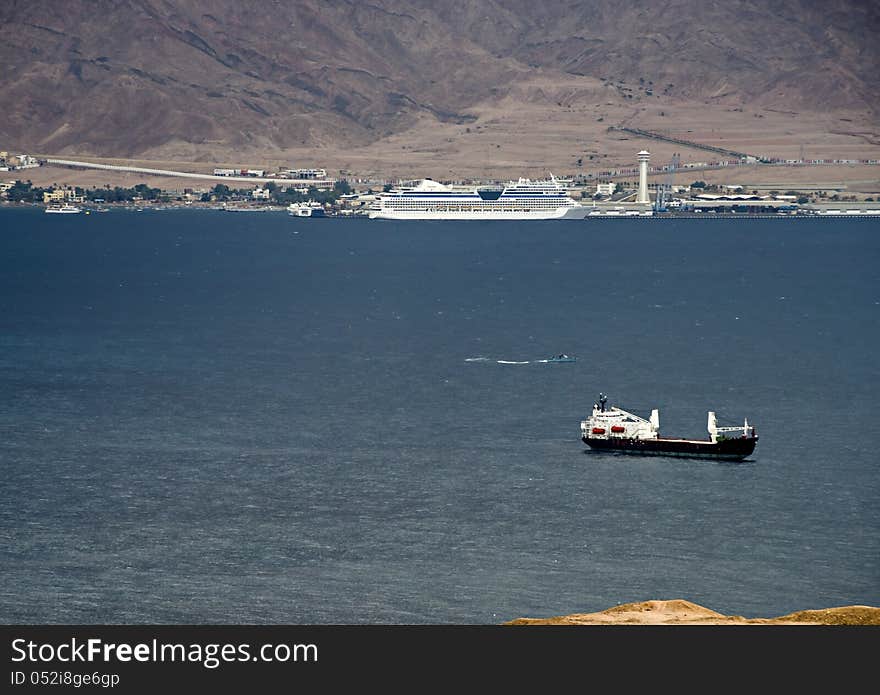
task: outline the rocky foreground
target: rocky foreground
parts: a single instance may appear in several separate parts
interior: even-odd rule
[[[734,615],[725,615],[685,600],[655,600],[623,604],[595,613],[574,614],[544,618],[519,618],[503,623],[507,625],[743,625],[747,624],[766,625],[880,625],[880,608],[860,605],[855,605],[813,610],[805,610],[778,617],[768,618],[750,618]]]

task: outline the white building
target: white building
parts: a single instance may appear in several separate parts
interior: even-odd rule
[[[257,187],[251,191],[250,197],[254,200],[270,200],[271,196],[271,193],[269,189],[260,187]]]
[[[55,203],[84,203],[86,198],[82,195],[78,195],[75,189],[70,187],[47,190],[43,192],[43,202],[48,204]]]
[[[613,195],[616,190],[616,182],[603,182],[601,183],[597,183],[596,188],[596,193],[600,195],[609,196]]]
[[[321,168],[287,168],[280,170],[280,176],[285,178],[298,179],[320,179],[322,180],[327,178],[326,170]]]
[[[7,158],[7,166],[11,165],[13,169],[20,169],[35,168],[40,166],[40,162],[36,158],[26,154],[19,154]]]

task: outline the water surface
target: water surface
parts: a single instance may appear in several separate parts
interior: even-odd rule
[[[621,602],[683,598],[724,613],[766,618],[802,609],[880,603],[877,439],[880,231],[877,220],[592,220],[580,222],[404,222],[295,219],[283,214],[181,211],[50,216],[28,209],[0,212],[0,608],[3,623],[496,623],[518,617],[599,611]],[[705,437],[706,411],[716,410],[724,424],[753,423],[761,437],[754,455],[740,464],[589,453],[579,439],[579,424],[602,390],[619,406],[646,415],[657,406],[663,435]],[[539,362],[562,352],[578,357],[572,365]]]

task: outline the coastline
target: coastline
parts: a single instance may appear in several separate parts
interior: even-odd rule
[[[326,169],[293,170],[214,169],[214,174],[191,171],[206,167],[179,164],[174,168],[139,167],[133,162],[111,164],[73,160],[42,159],[29,156],[28,162],[10,171],[29,178],[0,182],[0,202],[52,205],[63,202],[79,207],[88,214],[116,209],[153,210],[200,209],[245,212],[287,211],[298,216],[307,216],[289,206],[294,202],[321,205],[321,217],[366,217],[379,207],[385,219],[481,219],[481,214],[497,212],[489,206],[459,211],[457,196],[454,210],[440,203],[408,198],[407,190],[419,192],[426,181],[453,197],[460,189],[473,193],[474,188],[504,186],[515,190],[516,180],[474,179],[453,181],[422,179],[418,187],[401,180],[350,178],[352,171],[339,170],[340,178],[329,177]],[[880,179],[876,160],[851,160],[865,178],[828,177],[829,169],[841,174],[837,159],[815,166],[802,159],[755,164],[722,162],[672,163],[672,170],[650,165],[651,153],[644,149],[637,154],[638,170],[630,167],[552,179],[555,187],[563,183],[571,209],[563,214],[541,214],[546,206],[504,211],[506,215],[486,215],[486,219],[623,218],[679,219],[713,217],[755,219],[858,216],[880,218]],[[752,167],[771,173],[772,183],[740,178],[740,174]],[[724,169],[736,180],[716,181],[712,169]],[[319,178],[289,178],[290,172],[317,173]],[[414,199],[423,208],[399,210],[400,201],[411,206]],[[539,184],[541,180],[519,178],[519,184]],[[381,196],[391,190],[391,198]]]
[[[22,206],[47,207],[64,201],[88,212],[196,209],[238,212],[297,212],[288,207],[292,203],[321,204],[325,217],[367,217],[380,200],[383,211],[387,203],[379,196],[407,184],[330,178],[310,185],[290,179],[275,179],[263,185],[263,179],[232,179],[221,176],[207,176],[200,182],[153,178],[139,173],[104,170],[81,171],[63,170],[74,176],[55,177],[59,170],[51,164],[27,169],[27,179],[8,180],[0,188],[0,206]],[[860,217],[880,217],[880,178],[873,185],[852,190],[842,181],[792,183],[756,184],[725,184],[696,180],[686,186],[674,186],[670,177],[648,184],[647,165],[651,155],[643,150],[638,183],[611,184],[610,192],[583,180],[563,179],[570,203],[583,206],[577,214],[559,217],[599,219],[621,218],[680,219],[713,217],[729,219],[778,219],[855,216]],[[484,186],[510,186],[510,182],[478,182],[448,182],[444,191],[470,190]],[[423,217],[403,215],[411,219],[481,219],[477,216],[437,215],[435,210],[425,208]],[[534,211],[520,216],[512,214],[504,219],[529,219]],[[537,215],[532,219],[549,219],[553,217]],[[88,179],[79,179],[80,174],[88,174]],[[698,176],[696,171],[685,175]]]
[[[591,222],[610,220],[632,220],[651,221],[674,220],[748,220],[761,219],[784,220],[826,220],[855,219],[870,220],[880,218],[880,212],[875,204],[871,209],[851,213],[844,209],[836,214],[805,209],[795,212],[790,211],[778,212],[708,211],[704,212],[684,211],[654,212],[648,215],[606,214],[591,215],[579,220],[538,220],[534,221]],[[102,203],[98,205],[80,204],[83,214],[118,212],[154,212],[185,211],[289,214],[286,206],[235,203],[230,205],[225,205],[214,202],[181,202],[177,201],[163,202],[142,201],[134,203],[126,202]],[[330,209],[319,219],[369,219],[366,211]],[[0,210],[34,210],[45,211],[49,204],[40,203],[0,201]],[[418,222],[424,220],[408,220],[408,222]],[[469,221],[493,221],[489,220],[464,220]]]

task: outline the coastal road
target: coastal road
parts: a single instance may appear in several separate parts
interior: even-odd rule
[[[188,172],[127,166],[103,164],[61,159],[54,159],[48,158],[45,162],[53,165],[77,168],[95,169],[163,176],[177,177],[191,179],[203,179],[221,182],[234,181],[239,181],[252,183],[257,182],[261,183],[274,182],[295,183],[308,182],[308,180],[287,179],[278,177],[249,177],[221,176]]]

